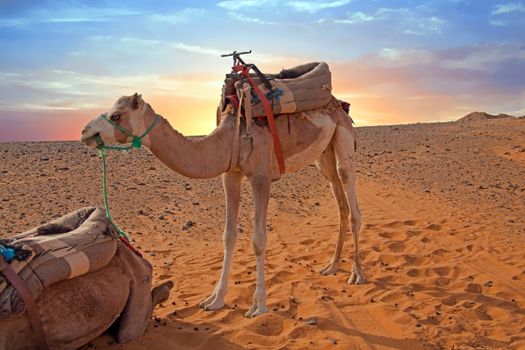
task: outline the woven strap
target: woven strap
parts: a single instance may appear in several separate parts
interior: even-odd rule
[[[23,300],[26,307],[28,318],[32,327],[39,350],[48,350],[49,348],[47,344],[42,322],[36,305],[32,297],[30,292],[25,283],[13,270],[3,257],[0,257],[0,272],[15,289]]]
[[[278,163],[280,173],[283,174],[285,173],[285,164],[280,141],[272,109],[268,100],[261,90],[254,81],[251,77],[249,73],[249,68],[242,64],[238,64],[231,69],[235,72],[241,72],[242,74],[250,84],[263,105],[266,115],[271,135],[273,140],[274,150]]]

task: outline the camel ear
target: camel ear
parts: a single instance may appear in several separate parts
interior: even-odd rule
[[[133,109],[137,109],[142,103],[143,102],[142,97],[143,96],[137,93],[136,93],[132,96],[132,100],[131,105]]]

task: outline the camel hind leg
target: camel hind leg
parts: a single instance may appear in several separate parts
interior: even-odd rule
[[[316,164],[323,176],[330,181],[330,185],[334,196],[337,202],[339,209],[339,233],[334,254],[329,263],[319,271],[324,275],[331,275],[338,271],[341,258],[341,255],[346,233],[349,229],[349,209],[344,190],[337,172],[336,160],[332,144],[330,144],[320,157]]]
[[[355,152],[355,135],[352,130],[349,120],[347,124],[337,125],[333,141],[333,147],[337,163],[337,173],[343,189],[351,215],[351,226],[353,235],[354,247],[354,266],[350,277],[348,281],[349,284],[361,284],[366,282],[362,269],[359,254],[359,235],[361,223],[361,214],[358,205],[355,184],[356,173]]]

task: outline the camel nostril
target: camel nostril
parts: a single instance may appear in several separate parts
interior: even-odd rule
[[[83,135],[87,132],[87,128],[83,128],[85,129],[82,129],[81,134]]]

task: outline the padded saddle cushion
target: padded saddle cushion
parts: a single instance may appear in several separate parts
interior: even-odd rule
[[[331,73],[327,64],[323,62],[312,62],[288,69],[284,69],[278,74],[266,74],[273,88],[273,92],[269,92],[258,76],[251,74],[252,78],[266,96],[271,96],[270,104],[275,115],[301,112],[321,108],[327,105],[332,98]],[[244,78],[241,74],[233,73],[227,75],[224,83],[221,102],[223,107],[227,96],[236,94],[240,83],[244,81]],[[266,116],[262,103],[256,98],[252,100],[252,117]]]
[[[18,242],[23,244],[23,248],[32,251],[31,257],[23,261],[14,260],[11,264],[12,268],[25,282],[35,300],[37,300],[44,288],[61,281],[73,278],[101,269],[109,263],[115,254],[117,246],[117,240],[111,235],[104,209],[97,207],[87,207],[75,211],[48,223],[25,232],[14,237]],[[6,317],[13,313],[22,313],[25,308],[14,288],[0,276],[0,317]]]

